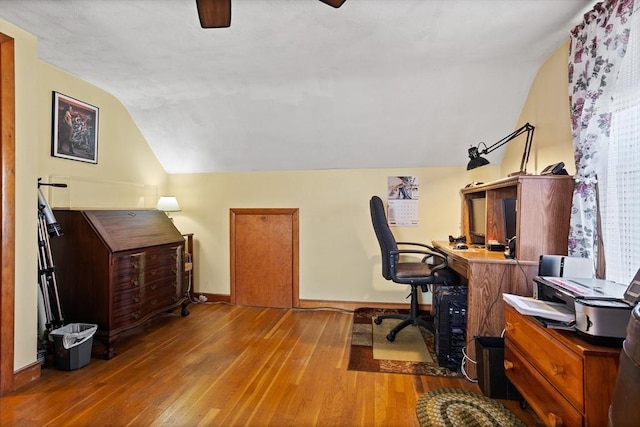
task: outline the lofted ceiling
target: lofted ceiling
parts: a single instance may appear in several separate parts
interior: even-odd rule
[[[318,0],[233,0],[230,28],[204,29],[200,26],[195,0],[0,0],[0,17],[38,37],[38,55],[42,60],[110,92],[125,105],[167,173],[281,170],[381,168],[466,165],[466,150],[481,141],[492,144],[514,130],[532,80],[545,59],[563,43],[584,12],[592,7],[595,0],[347,0],[338,10]]]

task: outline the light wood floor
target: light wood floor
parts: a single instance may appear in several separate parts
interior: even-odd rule
[[[177,426],[419,426],[414,411],[417,399],[428,390],[443,387],[457,387],[479,392],[479,387],[465,380],[422,376],[347,371],[352,314],[334,311],[300,311],[203,304],[190,306],[191,315],[183,319],[176,313],[153,320],[144,330],[121,339],[116,345],[117,356],[109,361],[94,357],[88,365],[75,371],[62,371],[51,368],[44,368],[41,378],[20,389],[0,398],[0,426],[125,426],[169,425]],[[520,410],[517,402],[501,401],[529,425],[534,423],[531,415]]]

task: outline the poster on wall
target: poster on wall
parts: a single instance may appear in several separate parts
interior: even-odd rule
[[[410,176],[389,176],[387,180],[388,208],[388,217],[389,225],[394,226],[418,226],[418,210],[419,188],[418,178]]]
[[[98,143],[97,139],[98,131],[98,108],[86,103],[54,91],[53,96],[52,140],[51,156],[97,164]]]

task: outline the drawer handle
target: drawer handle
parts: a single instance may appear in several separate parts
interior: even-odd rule
[[[514,328],[513,324],[510,322],[505,322],[505,330],[508,331],[512,331]]]
[[[150,301],[151,306],[152,305],[156,305],[158,301],[157,299],[154,299]]]
[[[138,295],[139,296],[134,296],[132,299],[132,300],[134,303],[138,303],[140,300],[140,296]]]
[[[563,421],[561,417],[558,416],[553,413],[549,413],[547,417],[549,422],[549,425],[554,427],[557,426],[561,426],[563,425]]]
[[[134,319],[138,319],[140,317],[141,313],[141,312],[139,309],[138,311],[131,313],[132,318]]]
[[[564,373],[564,368],[562,365],[554,364],[556,363],[551,363],[551,371],[553,375],[560,375]]]
[[[132,278],[131,283],[133,287],[137,287],[139,284],[138,278],[137,277],[133,277],[135,278]]]
[[[504,365],[504,369],[506,370],[510,370],[514,368],[514,364],[510,361],[505,359],[503,363]]]

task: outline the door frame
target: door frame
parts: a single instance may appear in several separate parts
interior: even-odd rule
[[[292,308],[300,308],[299,287],[299,209],[295,208],[230,208],[230,303],[236,305],[236,269],[235,248],[236,230],[235,223],[236,215],[286,215],[292,217]]]
[[[14,332],[15,308],[15,74],[14,39],[0,32],[0,162],[2,170],[0,174],[0,209],[2,237],[2,242],[0,248],[0,260],[2,267],[0,279],[0,396],[12,390],[14,386],[14,347],[15,343]]]

